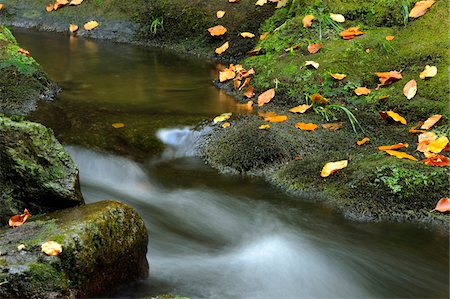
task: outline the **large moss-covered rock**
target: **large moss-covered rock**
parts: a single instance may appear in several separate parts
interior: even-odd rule
[[[39,124],[26,121],[18,121],[5,117],[0,117],[0,226],[5,224],[9,216],[22,212],[25,207],[33,214],[84,204],[83,198],[80,191],[78,170],[71,158],[54,136],[52,130]]]
[[[0,26],[0,113],[22,115],[26,114],[35,109],[39,100],[49,100],[55,96],[59,89],[47,76],[41,69],[38,63],[31,57],[19,52],[20,47],[10,31],[5,27]]]
[[[146,258],[148,236],[144,222],[135,210],[122,203],[111,201],[103,201],[96,203],[55,212],[39,217],[33,216],[22,226],[15,229],[7,228],[0,228],[0,298],[59,298],[90,297],[107,292],[113,287],[125,282],[146,277],[148,273],[148,264]],[[41,252],[41,244],[50,240],[61,243],[63,250],[58,256],[47,256]],[[16,247],[21,244],[25,245],[25,250],[19,251]]]

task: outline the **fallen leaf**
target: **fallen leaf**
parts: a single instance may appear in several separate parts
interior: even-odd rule
[[[268,36],[269,32],[266,32],[259,37],[260,41],[264,40],[264,39]]]
[[[74,24],[70,24],[69,27],[69,31],[72,33],[74,33],[78,31],[79,29],[78,25]]]
[[[416,129],[423,125],[423,122],[419,121],[417,125],[409,129],[409,132],[412,133],[423,133],[427,131],[424,130],[418,130]]]
[[[267,90],[258,96],[258,106],[260,107],[267,103],[268,103],[274,98],[275,94],[275,89],[273,88],[268,90]]]
[[[259,55],[263,53],[263,49],[260,47],[256,47],[258,48],[254,48],[253,50],[247,52],[247,56],[251,57],[254,56]]]
[[[66,5],[69,4],[69,0],[56,0],[56,2],[62,5]]]
[[[260,126],[259,125],[259,129],[269,129],[270,127],[270,125],[269,124],[265,124]]]
[[[229,3],[236,3],[240,2],[240,0],[228,0]]]
[[[310,99],[314,102],[318,104],[328,104],[329,102],[326,98],[319,94],[312,94],[311,96],[310,94]]]
[[[272,111],[266,112],[262,110],[259,110],[258,112],[258,116],[265,118],[268,117],[273,117],[279,115],[275,112],[270,112]]]
[[[365,138],[359,141],[357,141],[357,145],[361,146],[362,145],[363,145],[370,140],[368,137],[365,137]]]
[[[220,82],[224,82],[232,79],[235,78],[236,74],[233,70],[227,69],[223,70],[225,71],[220,71],[219,74],[219,80]]]
[[[359,87],[354,90],[355,94],[359,96],[363,95],[367,95],[371,93],[371,90],[365,87]]]
[[[288,117],[284,115],[279,115],[275,116],[269,116],[264,118],[265,121],[270,122],[283,122],[289,119],[288,118]]]
[[[297,44],[293,46],[285,49],[285,52],[290,52],[296,49],[298,49],[301,44]]]
[[[246,96],[248,98],[253,98],[255,95],[254,91],[254,87],[253,86],[249,86],[244,94],[244,96]]]
[[[435,2],[434,0],[430,0],[426,1],[418,1],[410,12],[409,15],[410,18],[417,18],[424,15],[431,7]]]
[[[407,122],[405,118],[401,116],[397,113],[392,111],[386,111],[387,115],[390,117],[395,121],[399,122],[403,124],[407,124]]]
[[[314,61],[305,61],[305,66],[311,66],[315,68],[316,69],[320,68],[319,67],[319,63],[318,63]]]
[[[303,19],[302,21],[303,25],[304,28],[308,28],[312,26],[312,21],[313,21],[315,17],[312,15],[306,15]]]
[[[449,212],[450,210],[450,198],[441,198],[436,205],[435,209],[433,210],[436,210],[440,212]]]
[[[50,256],[55,256],[59,255],[62,251],[62,246],[58,243],[54,241],[47,241],[41,245],[41,251]]]
[[[351,27],[339,33],[339,34],[343,39],[347,40],[355,38],[357,36],[365,34],[365,33],[359,30],[359,27]]]
[[[250,83],[251,79],[249,78],[245,78],[245,79],[242,85],[240,86],[239,90],[241,90]]]
[[[117,129],[125,127],[125,124],[123,123],[113,123],[112,126],[113,128]]]
[[[391,71],[389,72],[378,72],[374,73],[379,77],[380,84],[376,87],[378,88],[382,86],[390,85],[392,83],[403,78],[400,72],[396,71]]]
[[[333,73],[335,74],[330,73],[330,76],[335,79],[337,80],[341,80],[345,78],[348,75],[337,73]]]
[[[5,5],[1,3],[0,4],[0,11],[4,10],[5,9]]]
[[[336,14],[330,13],[329,15],[332,20],[339,23],[344,23],[345,21],[345,17],[341,14]]]
[[[333,162],[329,162],[325,164],[321,172],[321,177],[327,177],[338,170],[345,168],[348,166],[348,160],[343,160],[341,161]]]
[[[275,8],[277,9],[282,8],[286,6],[289,0],[278,0],[277,3],[277,4]]]
[[[447,157],[442,155],[434,155],[432,156],[427,158],[421,161],[425,164],[430,166],[434,166],[443,167],[450,166],[450,158]]]
[[[423,129],[427,130],[431,128],[434,125],[441,119],[442,115],[438,114],[437,114],[428,118],[421,127],[421,129]]]
[[[239,104],[237,105],[238,107],[243,109],[246,110],[250,111],[254,109],[253,108],[254,102],[250,100],[248,101],[246,102],[248,103],[243,104]]]
[[[81,4],[83,1],[84,0],[71,0],[69,4],[70,5],[76,6]]]
[[[322,124],[322,127],[330,131],[335,131],[342,128],[343,124],[342,122],[337,122],[339,123],[332,123],[326,124]]]
[[[395,37],[396,36],[389,35],[385,37],[387,41],[392,41]]]
[[[402,148],[406,148],[410,145],[407,143],[400,143],[393,145],[379,146],[378,149],[382,151],[388,150],[392,150]]]
[[[24,249],[26,248],[24,244],[20,244],[17,248],[18,251],[26,250]]]
[[[388,154],[396,157],[400,159],[407,158],[405,159],[409,159],[413,161],[417,161],[417,159],[411,155],[410,155],[406,153],[393,150],[385,150],[384,152],[388,153]]]
[[[211,27],[207,29],[211,36],[219,36],[223,35],[227,32],[227,28],[221,25],[216,25],[218,26]]]
[[[84,24],[84,29],[88,31],[92,30],[100,25],[99,24],[97,21],[90,21]]]
[[[221,18],[225,15],[226,12],[221,10],[220,10],[216,12],[216,17],[220,19]]]
[[[234,89],[237,90],[238,90],[241,84],[241,81],[240,80],[234,79],[233,81]]]
[[[426,132],[419,135],[418,136],[418,145],[416,150],[424,153],[428,152],[428,147],[430,143],[434,142],[437,138],[437,137],[436,133],[432,132]]]
[[[436,76],[437,74],[437,68],[436,66],[432,66],[426,65],[424,70],[420,73],[419,77],[422,79],[430,78]]]
[[[446,136],[442,136],[438,138],[430,143],[427,148],[428,151],[434,153],[440,153],[446,147],[449,142],[448,138]]]
[[[305,105],[300,105],[292,108],[288,111],[290,112],[295,113],[305,113],[308,109],[312,107],[312,105],[308,105],[304,104]]]
[[[417,89],[417,83],[414,79],[412,80],[411,80],[407,83],[406,84],[403,89],[403,93],[406,97],[407,99],[411,99],[416,95]]]
[[[19,53],[23,54],[28,57],[30,57],[30,52],[22,48],[20,48],[16,51]]]
[[[231,126],[231,123],[230,122],[226,122],[222,124],[222,128],[226,128]]]
[[[215,53],[219,55],[220,55],[226,51],[229,47],[229,42],[225,42],[224,44],[219,47],[215,49]]]
[[[8,222],[9,226],[14,227],[12,228],[17,227],[23,225],[26,220],[30,217],[32,216],[27,209],[24,209],[24,213],[20,215],[15,215],[11,217],[10,218]]]
[[[246,38],[254,38],[255,36],[255,34],[248,32],[242,32],[240,35],[241,37]]]
[[[315,44],[310,44],[309,43],[308,48],[307,47],[309,53],[314,54],[318,52],[322,47],[322,43],[320,42],[319,42]]]
[[[219,122],[222,122],[230,118],[232,114],[233,113],[224,113],[214,118],[213,121],[215,124]]]
[[[46,5],[46,11],[49,12],[53,11],[54,9],[54,5],[50,3]]]
[[[307,123],[299,122],[295,124],[296,128],[301,129],[299,130],[310,131],[314,131],[318,127],[317,125],[312,123]]]
[[[65,6],[65,5],[58,2],[55,2],[53,6],[53,10],[57,10],[62,7]]]
[[[266,4],[267,2],[267,0],[259,0],[254,4],[257,6],[262,6]]]

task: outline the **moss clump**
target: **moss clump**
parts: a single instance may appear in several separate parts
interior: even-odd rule
[[[60,292],[68,290],[68,282],[67,278],[64,273],[56,269],[51,265],[37,262],[29,266],[30,275],[31,281],[30,283],[36,288],[37,293],[54,292]]]

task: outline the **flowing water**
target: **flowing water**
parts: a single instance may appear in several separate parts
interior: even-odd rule
[[[15,34],[23,47],[27,48],[64,90],[55,103],[47,105],[37,115],[52,127],[62,140],[70,143],[66,147],[80,168],[82,190],[87,202],[109,199],[121,200],[135,207],[146,222],[149,232],[148,258],[150,263],[150,277],[146,280],[121,287],[113,296],[127,298],[169,293],[201,298],[449,298],[449,251],[448,236],[421,228],[417,225],[392,223],[357,223],[346,220],[323,204],[288,196],[255,178],[220,175],[195,157],[195,140],[202,137],[188,122],[184,127],[174,115],[194,115],[206,117],[229,111],[239,112],[232,100],[209,85],[214,68],[202,61],[178,57],[145,48],[17,30]],[[127,124],[136,119],[143,120],[139,128],[158,126],[154,133],[166,146],[164,153],[137,160],[130,159],[130,154],[107,154],[84,147],[84,139],[94,139],[116,133],[95,131],[107,119],[120,119]],[[167,117],[164,126],[153,120],[157,115]],[[81,135],[80,139],[64,139],[71,134]]]

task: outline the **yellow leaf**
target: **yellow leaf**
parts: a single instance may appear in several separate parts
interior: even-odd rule
[[[417,161],[417,159],[411,155],[410,155],[406,153],[393,150],[385,150],[385,152],[400,159],[407,158],[405,159],[409,159],[413,161]]]
[[[5,9],[5,5],[1,3],[0,4],[0,11]]]
[[[361,146],[362,145],[369,141],[370,139],[367,137],[365,137],[365,138],[359,141],[357,141],[357,145]]]
[[[359,87],[354,90],[355,94],[359,96],[363,95],[367,95],[371,93],[371,90],[365,87]]]
[[[410,18],[417,18],[424,15],[435,2],[434,0],[428,0],[426,1],[418,1],[410,12],[409,15]]]
[[[90,21],[84,24],[84,29],[89,31],[97,27],[98,25],[99,27],[99,23],[96,21]]]
[[[432,66],[426,65],[424,70],[420,73],[419,77],[422,79],[430,78],[436,76],[437,74],[437,68],[436,66]]]
[[[242,32],[240,35],[241,37],[246,38],[253,38],[256,36],[252,33],[248,32]]]
[[[275,89],[273,88],[264,92],[258,96],[258,106],[260,107],[267,103],[268,103],[274,98],[275,94]]]
[[[307,123],[299,122],[295,124],[296,128],[301,129],[299,130],[310,131],[314,131],[318,127],[317,125],[312,123]]]
[[[220,71],[219,74],[219,80],[220,82],[224,82],[232,79],[235,78],[235,72],[229,69],[225,69],[224,71]]]
[[[432,142],[428,145],[427,150],[434,153],[439,153],[446,147],[449,142],[448,138],[445,136],[441,136]]]
[[[50,241],[43,243],[41,246],[41,251],[50,256],[55,256],[59,255],[62,251],[62,246],[58,243],[54,241]]]
[[[383,146],[379,146],[378,149],[382,151],[390,150],[402,148],[404,147],[406,148],[410,145],[407,143],[397,143],[399,144],[391,145]]]
[[[269,124],[265,124],[260,126],[259,125],[259,129],[269,129],[270,127],[270,125]]]
[[[417,84],[415,80],[413,80],[415,79],[411,80],[407,83],[406,84],[403,89],[403,93],[406,97],[408,99],[412,99],[415,95],[417,91]]]
[[[224,113],[214,118],[213,121],[215,123],[222,122],[230,118],[232,114],[233,113]]]
[[[342,169],[347,167],[348,163],[348,160],[340,160],[342,161],[333,162],[329,162],[325,164],[321,172],[321,177],[327,177],[338,170]]]
[[[305,113],[308,109],[312,107],[312,105],[308,105],[304,104],[305,105],[300,105],[292,108],[288,111],[290,112],[295,113]]]
[[[211,36],[219,36],[223,35],[227,32],[227,28],[221,25],[217,25],[217,26],[212,27],[208,29],[208,33],[209,32]]]
[[[401,116],[398,114],[392,111],[388,111],[386,112],[389,117],[390,117],[395,121],[399,122],[403,124],[407,124],[407,123],[406,119]]]
[[[231,123],[230,122],[226,122],[222,124],[222,128],[227,128],[231,126]]]
[[[330,76],[337,80],[341,80],[345,78],[347,75],[338,73],[332,74],[330,72]]]
[[[69,26],[69,30],[72,34],[73,33],[77,32],[79,28],[78,25],[74,24],[70,24]]]
[[[225,42],[223,45],[215,49],[215,53],[219,55],[220,55],[224,52],[229,48],[229,42]]]
[[[113,123],[112,126],[113,128],[117,129],[125,127],[125,124],[121,123]]]
[[[442,115],[438,114],[436,115],[434,115],[428,118],[421,127],[421,129],[429,130],[427,129],[429,129],[441,119]]]
[[[289,0],[278,0],[276,8],[277,9],[281,8],[286,6]]]
[[[254,4],[257,6],[262,6],[266,4],[267,2],[267,0],[259,0]]]
[[[306,15],[303,19],[302,21],[303,25],[304,28],[308,28],[312,26],[312,21],[313,21],[315,17],[312,15]]]
[[[345,22],[345,17],[341,14],[336,14],[330,13],[330,18],[336,22],[341,23]]]
[[[79,5],[84,1],[82,0],[71,0],[69,4],[70,5],[75,5],[73,6]]]
[[[305,61],[305,66],[311,66],[315,68],[316,69],[320,68],[319,67],[319,63],[318,63],[314,61]]]
[[[216,12],[216,17],[220,19],[221,18],[225,15],[226,12],[221,10],[220,10]]]
[[[62,5],[66,5],[69,4],[69,0],[56,0],[56,2]]]

